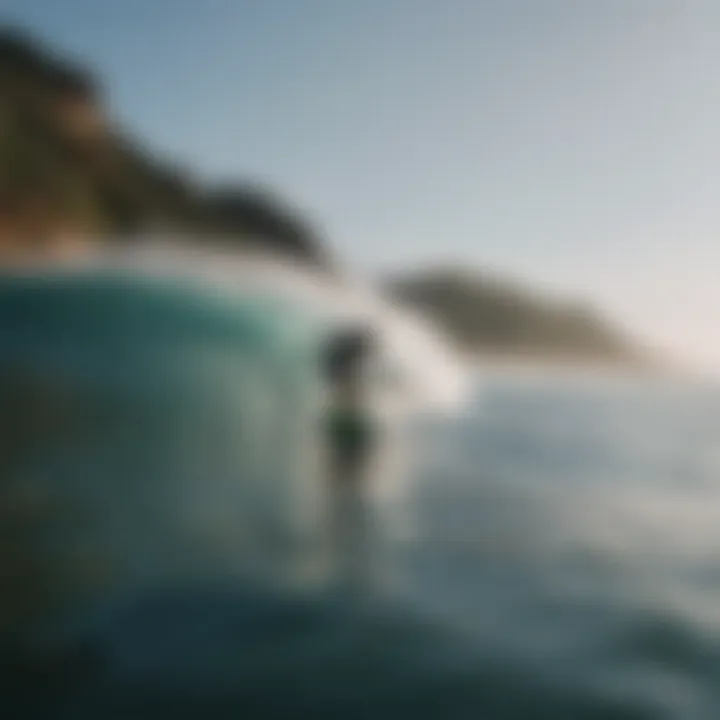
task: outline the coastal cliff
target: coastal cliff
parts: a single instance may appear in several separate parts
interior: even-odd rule
[[[59,244],[72,237],[137,237],[156,230],[210,238],[240,247],[255,246],[270,249],[316,265],[327,263],[327,252],[316,231],[298,210],[270,190],[243,181],[220,187],[205,187],[137,141],[116,124],[106,107],[104,90],[92,73],[23,33],[7,28],[0,30],[0,252],[20,245]]]

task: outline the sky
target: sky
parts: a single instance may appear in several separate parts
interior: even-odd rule
[[[720,4],[715,0],[63,0],[0,0],[0,18],[24,26],[94,67],[106,85],[110,107],[130,130],[171,160],[194,170],[201,179],[259,178],[299,205],[318,222],[346,262],[373,273],[449,262],[501,272],[554,292],[589,299],[624,329],[648,343],[698,367],[720,370]]]

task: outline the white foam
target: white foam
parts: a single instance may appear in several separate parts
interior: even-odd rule
[[[439,411],[457,408],[467,395],[469,375],[439,331],[426,320],[388,301],[367,280],[320,271],[279,256],[247,251],[220,249],[198,239],[153,237],[128,245],[106,245],[61,266],[65,270],[93,270],[107,268],[135,273],[147,277],[171,277],[205,284],[217,291],[243,295],[273,297],[286,300],[295,307],[311,315],[330,332],[334,327],[361,324],[372,329],[378,341],[378,383],[377,401],[388,411]]]

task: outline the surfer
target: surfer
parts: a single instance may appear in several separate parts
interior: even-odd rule
[[[364,567],[369,531],[366,507],[371,464],[377,439],[368,399],[367,370],[372,353],[372,338],[365,331],[352,331],[336,337],[331,341],[326,357],[326,372],[330,396],[326,430],[329,491],[333,529],[332,541],[339,554],[342,565],[354,575]]]

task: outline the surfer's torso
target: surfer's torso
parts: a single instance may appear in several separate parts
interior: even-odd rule
[[[375,439],[375,427],[369,412],[363,408],[344,406],[337,406],[330,411],[327,420],[327,430],[330,454],[335,464],[340,464],[348,469],[354,465],[366,465],[367,460],[372,453]]]

